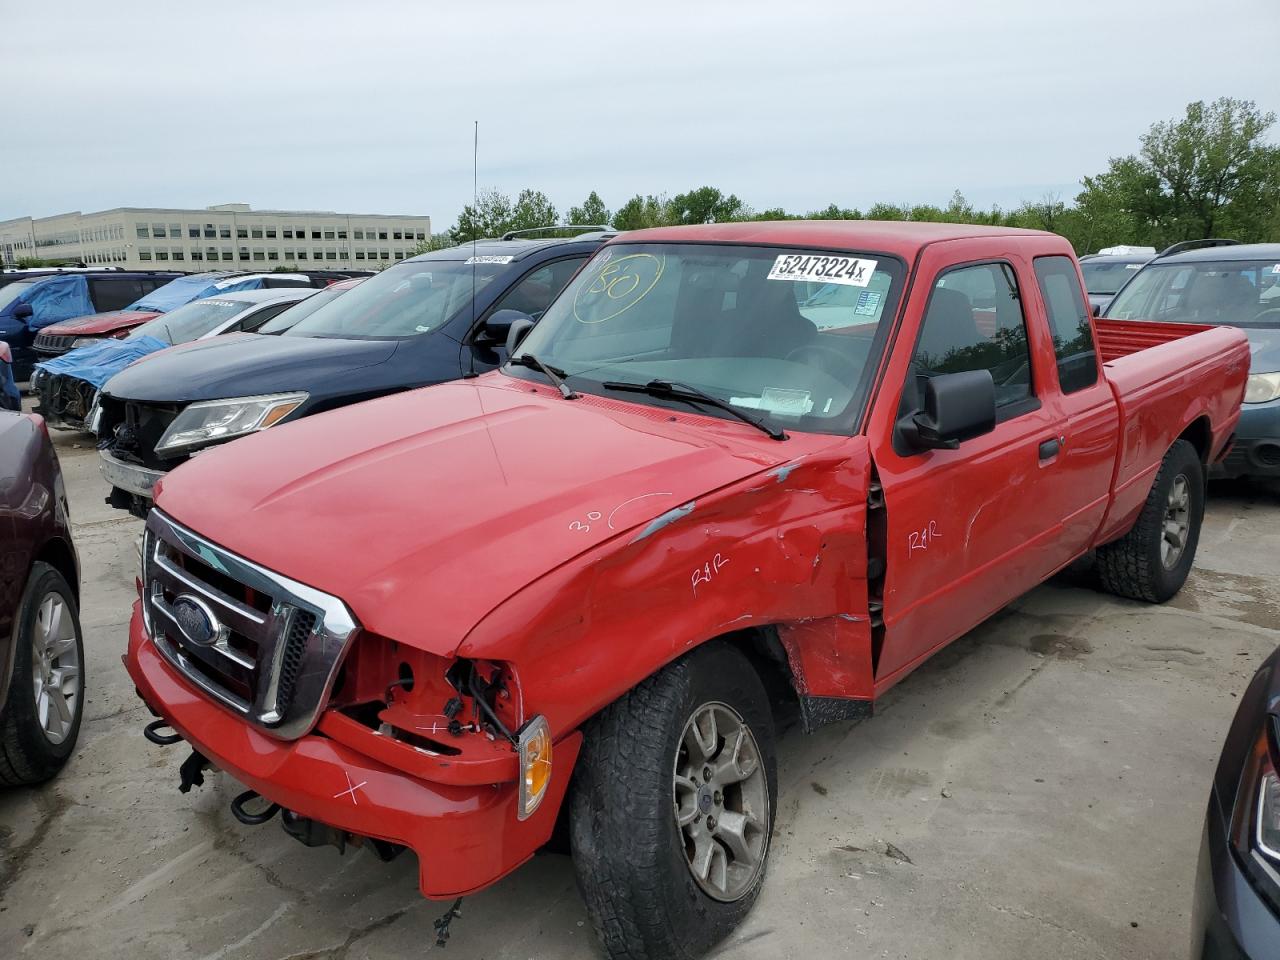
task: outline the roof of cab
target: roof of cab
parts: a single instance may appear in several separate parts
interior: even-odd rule
[[[452,247],[428,252],[408,259],[403,262],[444,261],[465,261],[473,256],[509,256],[517,261],[545,248],[576,243],[601,243],[614,236],[614,232],[594,231],[569,237],[549,238],[514,238],[507,240],[492,238],[478,239],[474,244],[470,242]]]
[[[711,242],[757,244],[781,246],[808,246],[856,251],[878,251],[911,258],[923,247],[933,242],[986,237],[1008,236],[1061,238],[1047,232],[1015,228],[945,223],[858,220],[788,220],[721,223],[703,225],[651,228],[620,234],[615,242]]]

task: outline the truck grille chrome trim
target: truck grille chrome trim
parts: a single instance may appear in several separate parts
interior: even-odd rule
[[[228,707],[273,737],[295,739],[311,731],[329,697],[338,671],[358,627],[343,601],[266,569],[221,548],[154,509],[148,515],[143,547],[143,613],[154,644],[166,661],[211,698]]]

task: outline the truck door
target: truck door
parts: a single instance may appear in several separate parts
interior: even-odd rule
[[[1058,412],[1031,337],[1014,260],[1025,265],[1012,242],[995,259],[956,266],[939,243],[926,248],[917,271],[917,287],[895,345],[868,431],[884,502],[883,630],[876,660],[876,689],[882,689],[937,647],[957,637],[1044,578],[1054,567],[1062,517],[1054,504],[1045,500],[1040,484],[1045,465],[1057,454],[1045,444],[1061,434]],[[997,420],[993,432],[962,442],[956,450],[915,450],[903,445],[893,429],[898,418],[919,408],[921,378],[978,369],[989,369],[996,384]]]
[[[1058,407],[1062,416],[1061,449],[1052,468],[1043,471],[1041,482],[1044,500],[1055,504],[1063,524],[1057,547],[1058,566],[1066,565],[1091,546],[1108,506],[1118,440],[1119,411],[1109,385],[1100,374],[1090,316],[1075,262],[1069,256],[1038,256],[1033,262],[1036,284],[1053,345]]]

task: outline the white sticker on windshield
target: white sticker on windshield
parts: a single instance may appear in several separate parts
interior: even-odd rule
[[[785,415],[800,416],[808,414],[813,408],[810,391],[782,388],[764,387],[760,397],[731,397],[730,401],[733,405],[750,409],[758,409]]]
[[[879,309],[882,298],[882,293],[878,291],[873,291],[867,290],[860,294],[856,305],[853,311],[855,315],[866,316],[875,316]]]
[[[1132,263],[1130,264],[1126,264],[1125,267],[1126,270],[1139,270],[1144,264]]]
[[[1278,264],[1273,265],[1271,272],[1274,274],[1280,274],[1280,263],[1276,263]]]
[[[473,256],[468,258],[465,262],[467,264],[509,264],[514,260],[514,256],[508,255],[499,256],[495,255],[486,255],[484,256]]]
[[[777,257],[767,278],[773,280],[822,282],[863,287],[867,286],[876,267],[877,261],[844,256],[783,254]]]

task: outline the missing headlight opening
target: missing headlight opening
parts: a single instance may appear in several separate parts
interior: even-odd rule
[[[468,753],[477,739],[489,750],[505,742],[514,746],[517,740],[513,732],[523,723],[515,678],[508,665],[491,662],[444,658],[368,633],[354,647],[335,688],[334,707],[346,717],[381,736],[428,755],[455,756]]]

